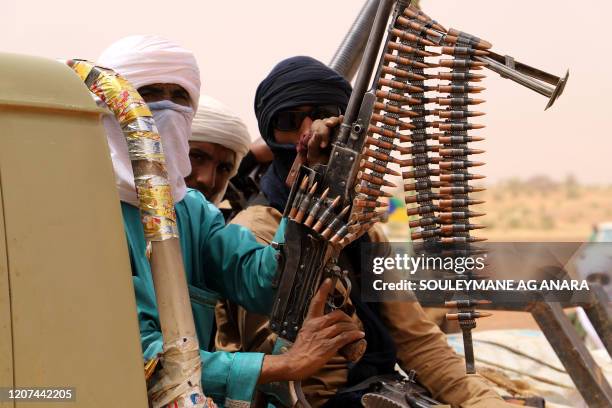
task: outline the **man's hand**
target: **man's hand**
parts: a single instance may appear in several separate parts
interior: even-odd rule
[[[343,122],[343,117],[341,114],[340,116],[323,119],[319,119],[314,121],[311,126],[311,136],[308,141],[307,161],[310,166],[317,164],[327,164],[329,157],[329,151],[327,148],[329,144],[332,130]]]
[[[275,381],[303,380],[313,375],[345,345],[363,338],[365,334],[350,317],[340,310],[336,310],[324,316],[324,310],[327,298],[332,289],[332,281],[327,279],[312,299],[307,316],[295,342],[288,352],[282,355],[265,355],[259,382],[260,384]]]

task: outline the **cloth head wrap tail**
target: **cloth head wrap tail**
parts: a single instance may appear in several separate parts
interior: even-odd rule
[[[284,183],[296,155],[296,146],[292,144],[279,144],[274,139],[272,121],[276,113],[280,111],[305,105],[337,105],[343,113],[348,103],[352,89],[350,84],[340,75],[321,62],[313,58],[305,56],[298,56],[284,60],[277,64],[257,88],[254,105],[255,113],[261,135],[274,154],[274,161],[264,176],[261,181],[261,188],[271,205],[280,211],[284,209],[290,189]]]

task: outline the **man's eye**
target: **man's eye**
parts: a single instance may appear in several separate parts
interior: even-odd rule
[[[223,165],[219,166],[219,171],[220,171],[224,173],[230,173],[232,170],[232,166],[225,164],[227,165]]]
[[[206,158],[204,155],[197,153],[190,153],[189,156],[192,161],[199,162],[206,160]]]

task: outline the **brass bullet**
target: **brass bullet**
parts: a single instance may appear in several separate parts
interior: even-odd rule
[[[448,186],[448,183],[444,182],[436,181],[427,179],[429,180],[421,180],[414,183],[406,184],[404,186],[404,191],[415,191],[441,187],[444,186]]]
[[[487,305],[493,303],[489,300],[483,300],[471,299],[466,299],[464,300],[459,300],[445,301],[444,306],[448,308],[458,308],[475,307],[483,305]]]
[[[407,216],[420,215],[433,213],[440,210],[440,207],[436,205],[419,205],[416,207],[407,209]]]
[[[464,110],[437,110],[433,113],[441,118],[452,119],[460,119],[472,117],[481,116],[485,114],[484,112]]]
[[[404,105],[418,105],[422,104],[424,98],[414,98],[401,95],[403,94],[394,93],[389,91],[385,91],[378,89],[376,91],[376,96],[379,98],[383,98],[394,101],[402,103]]]
[[[476,48],[483,49],[487,49],[492,48],[492,44],[489,42],[481,39],[473,35],[460,31],[456,29],[451,28],[448,30],[448,34],[455,37],[460,37],[468,39],[473,43]]]
[[[404,179],[413,179],[431,176],[438,176],[440,173],[439,169],[427,168],[429,169],[417,169],[405,172],[402,173],[403,180]]]
[[[440,174],[440,181],[451,182],[457,182],[466,181],[485,178],[485,176],[483,175],[467,173],[452,173],[448,174]]]
[[[452,81],[479,81],[482,79],[486,78],[486,75],[477,73],[467,72],[442,72],[440,73],[428,75],[428,79],[436,79]]]
[[[411,235],[411,239],[413,240],[438,237],[440,234],[440,230],[438,229],[431,229],[429,230],[424,230],[416,232],[412,232]]]
[[[295,216],[294,221],[298,223],[302,223],[304,217],[309,209],[311,202],[317,187],[318,182],[315,182],[307,193],[303,197],[299,205],[297,213]]]
[[[438,139],[439,142],[445,144],[458,144],[462,143],[475,142],[485,140],[483,137],[475,136],[464,136],[453,135],[449,136],[439,136]]]
[[[486,102],[482,99],[466,98],[460,97],[462,98],[437,98],[436,102],[441,105],[446,106],[457,106],[472,105],[476,105]]]
[[[481,166],[485,164],[484,162],[478,162],[472,161],[465,160],[461,161],[439,161],[439,168],[445,170],[465,169],[470,167],[474,167]]]
[[[394,196],[390,193],[380,190],[375,189],[362,185],[357,185],[354,190],[358,193],[366,194],[367,196],[378,197],[390,197]]]
[[[333,211],[340,201],[340,196],[337,196],[332,202],[329,207],[326,208],[318,219],[314,227],[313,226],[313,231],[318,232],[335,216],[334,211]]]
[[[378,82],[379,87],[386,86],[391,88],[398,89],[408,92],[416,93],[420,93],[425,92],[423,88],[415,86],[402,82],[388,79],[384,78],[380,78]]]
[[[341,228],[343,224],[344,224],[342,220],[346,215],[350,209],[350,205],[348,205],[332,220],[322,234],[321,234],[324,239],[329,239],[337,231]]]
[[[297,213],[299,206],[301,200],[305,192],[308,182],[308,176],[305,176],[300,184],[298,191],[297,191],[293,201],[291,209],[289,213],[289,219],[293,219]]]
[[[444,148],[439,150],[439,154],[442,156],[446,157],[457,156],[470,155],[481,154],[485,152],[485,151],[481,149],[463,148]]]
[[[385,180],[383,178],[377,177],[367,173],[363,172],[359,172],[357,176],[358,180],[364,180],[368,182],[382,186],[389,187],[393,187],[393,188],[397,187],[395,184]]]
[[[483,204],[485,201],[481,200],[469,199],[443,199],[438,202],[438,204],[441,209],[457,207],[467,207],[473,205]]]
[[[329,192],[329,187],[324,190],[324,191],[321,195],[316,201],[312,208],[311,208],[308,216],[304,224],[306,226],[310,228],[314,222],[324,204],[326,199]]]
[[[432,122],[432,126],[439,129],[443,131],[460,131],[481,129],[485,127],[485,125],[479,124],[468,123],[458,122],[460,123],[454,122]]]
[[[481,213],[470,211],[453,211],[451,212],[440,212],[438,215],[439,219],[444,222],[456,220],[461,219],[465,219],[478,217],[486,215],[485,213]]]
[[[440,231],[444,234],[451,234],[457,232],[468,232],[472,230],[481,229],[485,228],[485,225],[473,224],[449,224],[445,225],[440,225]]]
[[[382,73],[395,76],[396,77],[405,78],[411,80],[420,81],[424,81],[427,79],[424,75],[420,75],[409,71],[400,69],[395,67],[391,67],[387,65],[383,65],[382,69]]]
[[[466,312],[450,313],[446,314],[446,320],[472,320],[484,317],[492,316],[492,313],[488,312],[474,311],[464,311]]]
[[[483,50],[476,49],[471,47],[459,46],[450,47],[446,46],[441,48],[441,53],[446,55],[465,56],[485,56],[489,54],[487,51]]]
[[[423,227],[437,224],[440,220],[438,217],[427,217],[416,220],[410,221],[409,222],[409,226],[410,228]]]
[[[353,203],[353,206],[357,208],[384,208],[389,206],[389,204],[385,202],[375,201],[376,200],[359,199],[355,199]]]
[[[414,195],[410,195],[405,197],[405,201],[407,204],[414,203],[418,203],[429,202],[433,200],[438,200],[446,197],[444,195],[437,193],[429,192],[425,192],[427,193],[419,193]]]
[[[446,32],[446,29],[437,22],[428,17],[426,14],[421,11],[416,9],[411,6],[404,9],[403,14],[407,17],[411,18],[416,19],[431,26],[433,28],[439,31]]]
[[[442,35],[440,32],[430,29],[423,25],[413,20],[406,19],[405,17],[398,16],[396,20],[396,28],[399,24],[399,26],[410,28],[423,34],[427,34],[427,35],[442,39]]]
[[[367,130],[372,133],[391,138],[395,138],[400,140],[400,142],[410,142],[414,139],[409,135],[405,135],[395,132],[391,130],[381,128],[371,124]]]
[[[415,129],[415,125],[396,119],[391,117],[385,116],[376,113],[372,113],[371,119],[375,122],[381,122],[388,125],[393,126],[399,127],[400,130],[404,130]]]
[[[408,54],[411,54],[422,57],[431,57],[440,56],[440,53],[430,52],[426,51],[406,45],[401,43],[394,42],[390,42],[386,45],[389,49]]]
[[[459,244],[459,243],[463,244],[468,243],[481,242],[486,241],[486,238],[466,237],[441,237],[440,239],[440,243],[445,244]]]
[[[389,163],[395,163],[399,164],[400,160],[388,154],[378,151],[367,148],[365,148],[363,152],[364,155],[374,158],[374,159]]]
[[[484,188],[475,187],[471,186],[452,186],[448,187],[440,187],[439,193],[445,195],[464,194],[474,192],[478,192],[483,191],[486,189]]]
[[[384,62],[393,62],[399,65],[407,66],[412,67],[424,69],[429,68],[437,67],[439,65],[435,64],[425,63],[413,60],[408,58],[393,54],[389,53],[384,53]]]
[[[427,91],[435,91],[443,93],[480,93],[487,88],[477,86],[467,85],[438,85],[436,86],[426,86],[425,89]]]
[[[441,158],[437,156],[430,157],[426,156],[422,157],[414,157],[410,159],[399,160],[395,161],[402,167],[414,166],[413,167],[429,164],[441,163]]]
[[[396,37],[407,41],[416,43],[421,45],[430,46],[435,46],[436,44],[428,39],[424,38],[397,28],[393,28],[391,31],[391,34]]]
[[[473,69],[486,66],[487,64],[484,62],[465,59],[440,59],[438,62],[439,66],[449,68],[468,68]]]
[[[401,118],[412,117],[416,117],[421,116],[419,112],[415,111],[402,109],[399,106],[388,103],[375,102],[374,107],[375,111],[383,111],[396,114]]]
[[[397,172],[384,166],[374,163],[366,159],[362,159],[360,163],[360,168],[363,169],[369,169],[373,171],[378,173],[389,174],[395,176],[400,176],[400,173]]]

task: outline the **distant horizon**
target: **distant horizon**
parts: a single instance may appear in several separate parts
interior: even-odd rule
[[[583,184],[604,184],[612,182],[612,140],[609,136],[609,97],[612,93],[611,56],[605,49],[612,3],[594,0],[585,0],[578,5],[550,0],[534,2],[493,2],[485,0],[422,0],[421,5],[426,12],[445,26],[458,28],[492,42],[494,52],[511,55],[521,62],[560,76],[570,69],[570,78],[564,93],[550,110],[544,112],[546,98],[486,70],[482,71],[488,76],[481,84],[487,88],[480,96],[488,102],[478,107],[488,114],[473,121],[487,127],[472,134],[486,137],[485,141],[473,145],[487,151],[477,158],[487,164],[478,170],[491,182],[515,177],[527,178],[540,173],[560,180],[570,172]],[[95,60],[106,47],[124,36],[139,33],[154,33],[167,37],[194,51],[200,67],[203,93],[221,100],[245,120],[253,140],[259,136],[253,109],[253,98],[257,85],[277,62],[293,55],[309,55],[328,63],[362,5],[362,0],[311,1],[307,3],[270,0],[263,2],[172,2],[152,0],[145,4],[130,2],[120,4],[121,14],[93,13],[74,0],[60,0],[36,3],[36,13],[31,12],[33,5],[28,1],[6,0],[0,18],[0,34],[4,40],[0,51],[67,59],[77,57]]]

